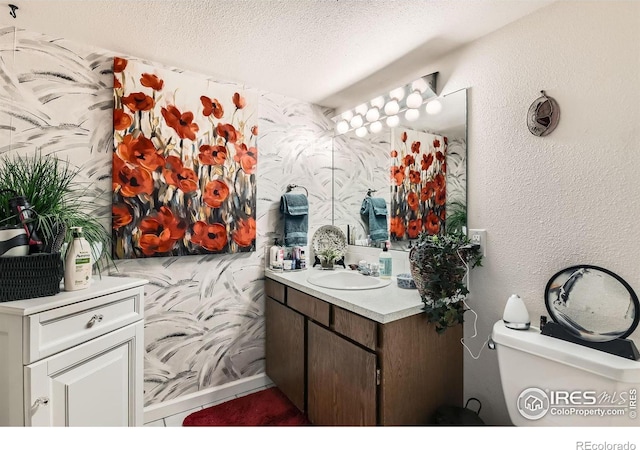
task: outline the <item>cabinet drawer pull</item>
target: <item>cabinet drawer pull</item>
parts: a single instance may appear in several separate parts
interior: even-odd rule
[[[87,324],[88,329],[89,328],[93,326],[97,322],[101,322],[103,318],[103,315],[101,314],[96,314],[91,318]]]
[[[41,405],[44,406],[48,405],[49,401],[49,398],[45,397],[41,397],[35,400],[34,407],[37,407]]]

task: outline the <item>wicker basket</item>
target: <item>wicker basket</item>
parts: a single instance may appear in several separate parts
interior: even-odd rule
[[[60,283],[64,274],[63,263],[60,252],[56,253],[41,253],[17,257],[0,257],[0,302],[54,295],[60,292]]]

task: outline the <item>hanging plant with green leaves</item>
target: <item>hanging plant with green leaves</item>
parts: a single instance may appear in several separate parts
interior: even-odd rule
[[[423,232],[419,237],[417,243],[411,250],[409,256],[411,273],[424,304],[424,310],[429,321],[435,323],[437,333],[443,333],[447,328],[463,323],[463,315],[465,311],[464,302],[469,292],[465,280],[469,270],[481,265],[482,257],[479,246],[473,244],[465,234],[429,235]]]

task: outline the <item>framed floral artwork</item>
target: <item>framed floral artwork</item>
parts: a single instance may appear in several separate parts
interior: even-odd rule
[[[432,235],[445,233],[446,205],[446,167],[447,137],[401,128],[394,128],[392,138],[391,165],[390,235],[392,240],[416,239],[422,231]]]
[[[137,61],[116,57],[114,61],[114,146],[112,172],[113,190],[113,258],[120,259],[255,251],[256,218],[257,120],[257,95],[248,96],[236,86],[216,83],[206,78],[156,67]]]

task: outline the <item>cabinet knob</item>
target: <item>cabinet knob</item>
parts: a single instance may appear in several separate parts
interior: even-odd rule
[[[35,400],[34,407],[37,407],[41,405],[44,406],[48,405],[49,401],[49,398],[45,397],[41,397]]]
[[[96,314],[91,318],[87,324],[87,327],[91,327],[96,324],[94,323],[101,322],[103,318],[103,315],[101,314]]]

